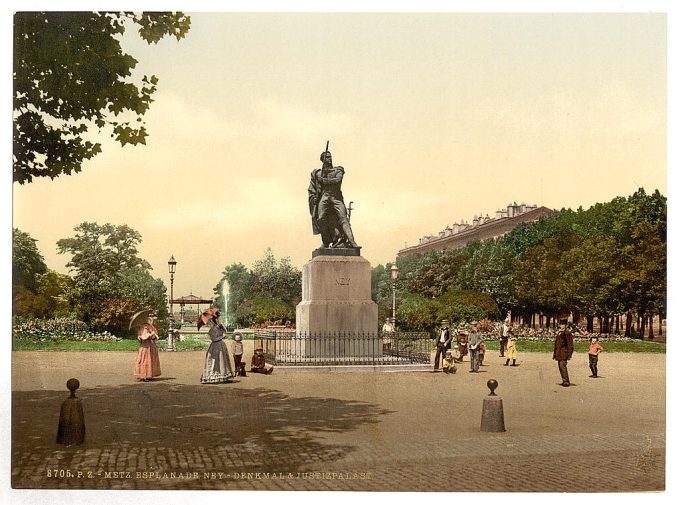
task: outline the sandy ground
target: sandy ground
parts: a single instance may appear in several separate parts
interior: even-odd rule
[[[665,354],[602,354],[599,367],[602,378],[589,379],[587,354],[576,354],[568,365],[573,387],[561,388],[557,366],[548,353],[520,354],[519,367],[504,367],[504,360],[489,352],[481,374],[468,373],[469,363],[460,364],[456,375],[430,372],[308,372],[275,370],[270,376],[252,374],[225,385],[199,385],[204,352],[161,353],[162,378],[149,384],[134,381],[134,352],[38,352],[13,352],[12,375],[13,401],[13,481],[14,487],[190,489],[259,489],[434,490],[429,475],[432,460],[446,467],[439,490],[466,491],[615,491],[664,489],[665,411]],[[71,377],[79,378],[88,436],[83,446],[65,448],[54,443],[61,402],[68,396],[64,383]],[[506,433],[481,433],[480,422],[488,378],[500,382],[496,393],[502,398]],[[90,478],[47,478],[49,467],[92,473]],[[492,469],[495,476],[511,470],[515,478],[464,478]],[[111,471],[130,472],[115,480]],[[141,471],[149,472],[146,480],[136,475]],[[280,479],[272,479],[271,472],[279,472]],[[224,476],[209,478],[211,471]],[[595,468],[599,479],[591,479]]]

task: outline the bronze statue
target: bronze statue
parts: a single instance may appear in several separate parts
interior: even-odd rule
[[[328,143],[326,149],[319,158],[323,163],[322,168],[313,170],[311,174],[311,179],[308,191],[309,208],[312,219],[313,234],[321,234],[322,241],[324,248],[359,248],[354,239],[341,190],[341,186],[344,174],[344,168],[340,166],[333,167],[331,154],[328,150]]]

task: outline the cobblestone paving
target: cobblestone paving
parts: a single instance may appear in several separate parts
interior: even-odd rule
[[[643,491],[664,489],[664,379],[649,370],[663,370],[664,356],[636,355],[606,356],[628,372],[620,379],[637,379],[635,387],[618,396],[615,380],[589,381],[565,390],[548,380],[531,380],[555,372],[553,364],[537,356],[524,362],[524,370],[493,369],[504,390],[507,433],[480,433],[479,422],[486,377],[424,373],[384,374],[286,374],[248,377],[229,385],[201,386],[190,380],[195,360],[200,364],[201,355],[163,355],[165,367],[177,372],[165,380],[146,384],[119,380],[115,372],[134,358],[123,353],[97,365],[74,360],[71,367],[61,367],[58,353],[29,354],[15,353],[14,373],[37,373],[34,383],[25,375],[15,382],[12,410],[12,483],[15,488],[93,489],[214,489],[436,491]],[[87,439],[83,446],[65,447],[54,444],[59,407],[67,392],[42,389],[38,384],[59,384],[62,368],[88,386],[78,392],[86,411]],[[432,464],[443,470],[435,489],[432,477]],[[90,371],[89,366],[100,369],[99,376]]]

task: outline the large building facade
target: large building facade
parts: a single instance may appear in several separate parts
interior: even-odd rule
[[[458,249],[473,241],[489,239],[499,237],[508,233],[521,223],[538,221],[541,217],[551,215],[554,210],[541,206],[512,203],[505,208],[497,210],[495,217],[485,216],[475,216],[471,224],[465,221],[448,226],[436,235],[422,237],[417,245],[404,248],[398,252],[398,256],[406,256],[425,253],[447,249]]]

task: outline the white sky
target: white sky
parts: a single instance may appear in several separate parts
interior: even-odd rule
[[[84,220],[129,225],[143,235],[140,253],[167,282],[167,260],[172,253],[178,261],[174,295],[193,293],[210,297],[224,267],[238,260],[249,266],[270,246],[277,257],[288,256],[301,268],[321,239],[312,235],[306,195],[310,171],[319,166],[318,157],[329,138],[335,163],[345,166],[345,203],[353,202],[352,227],[363,254],[373,265],[393,260],[399,249],[462,219],[489,213],[513,200],[556,208],[584,206],[634,192],[640,186],[666,194],[666,20],[663,14],[283,13],[192,13],[192,28],[184,40],[167,39],[149,47],[130,31],[124,47],[140,61],[136,73],[159,76],[158,92],[147,116],[148,145],[122,148],[101,135],[104,153],[84,164],[83,173],[14,186],[14,225],[35,237],[49,267],[64,272],[68,256],[56,254],[56,240],[73,235],[73,227]]]

